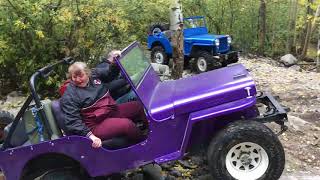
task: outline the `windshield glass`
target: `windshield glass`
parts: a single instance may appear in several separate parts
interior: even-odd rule
[[[204,18],[188,18],[184,19],[184,27],[185,29],[190,28],[205,27],[205,23]]]
[[[128,52],[124,57],[122,57],[120,62],[123,67],[133,83],[135,87],[137,87],[145,72],[150,65],[150,63],[148,59],[145,56],[142,50],[139,46],[136,46]]]

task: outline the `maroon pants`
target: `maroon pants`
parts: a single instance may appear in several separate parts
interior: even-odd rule
[[[131,139],[133,140],[137,140],[141,137],[141,133],[139,129],[138,129],[133,121],[142,121],[146,122],[146,118],[144,112],[143,106],[139,102],[135,101],[131,101],[133,102],[129,102],[117,105],[117,109],[116,111],[112,111],[108,117],[92,128],[92,133],[103,140],[109,139],[118,136],[125,135]]]

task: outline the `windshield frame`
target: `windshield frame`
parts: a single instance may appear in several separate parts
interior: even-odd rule
[[[139,80],[135,84],[128,73],[126,69],[121,62],[133,49],[138,47],[142,52],[143,56],[145,56],[142,49],[140,45],[137,41],[136,41],[132,43],[124,49],[122,50],[120,58],[116,58],[116,62],[121,71],[126,78],[129,82],[131,86],[135,89],[138,89],[140,85],[145,77],[147,72],[152,68],[150,62],[148,62],[148,65],[144,70]]]
[[[188,17],[183,19],[184,25],[184,29],[200,28],[206,27],[206,21],[204,16],[190,16],[192,17]],[[190,27],[185,26],[188,24],[184,23],[188,21],[189,20],[197,21],[201,21],[204,23],[200,26]]]

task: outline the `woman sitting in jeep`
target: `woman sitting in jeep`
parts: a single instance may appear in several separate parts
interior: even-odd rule
[[[75,134],[89,137],[93,142],[92,146],[96,148],[102,145],[102,140],[110,139],[116,136],[126,135],[130,139],[134,141],[140,140],[142,136],[140,130],[135,126],[134,120],[146,120],[144,113],[143,107],[140,102],[134,101],[116,105],[116,103],[110,94],[110,86],[109,82],[115,79],[119,73],[119,69],[115,64],[113,59],[114,55],[120,55],[120,52],[114,50],[112,58],[108,59],[111,64],[108,70],[102,71],[99,68],[99,71],[95,70],[92,73],[85,63],[81,62],[76,62],[69,67],[68,72],[71,82],[66,89],[62,97],[61,102],[62,109],[65,114],[65,126],[69,134]]]

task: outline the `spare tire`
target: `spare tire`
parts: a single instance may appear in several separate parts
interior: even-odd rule
[[[9,112],[8,111],[4,111],[0,110],[0,141],[1,143],[4,139],[4,128],[14,120],[14,116]]]
[[[164,31],[169,30],[170,26],[167,22],[166,24],[164,23],[155,23],[153,24],[149,27],[149,29],[148,34],[151,35],[155,35],[159,33]]]

